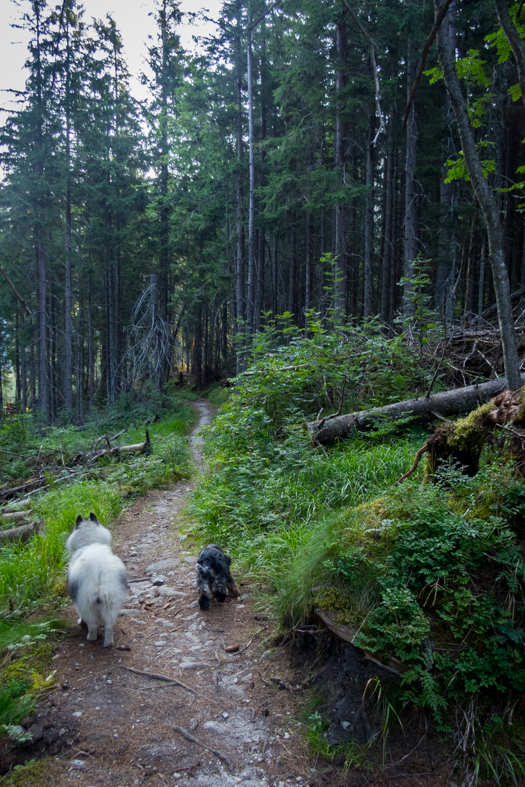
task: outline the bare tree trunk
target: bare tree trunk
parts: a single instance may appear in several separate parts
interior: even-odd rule
[[[254,314],[255,265],[255,229],[254,225],[255,207],[255,199],[254,195],[255,185],[254,133],[253,112],[253,94],[252,55],[253,31],[250,29],[247,48],[248,106],[249,144],[249,206],[248,229],[248,287],[247,310],[247,324],[249,332],[253,330]]]
[[[19,312],[18,304],[17,304],[15,316],[15,380],[16,384],[15,387],[15,398],[18,408],[20,407],[21,397],[21,384],[20,361],[20,339]]]
[[[262,225],[259,230],[258,257],[255,303],[254,328],[257,333],[260,329],[261,325],[261,314],[264,309],[265,261],[266,257],[266,246],[265,229]],[[261,33],[262,39],[261,44],[260,67],[260,137],[263,142],[266,138],[266,116],[267,112],[266,99],[266,26],[264,17],[261,21]],[[264,165],[266,154],[263,146],[260,155],[260,166],[261,164],[259,183],[260,187],[265,185],[264,172]],[[265,0],[263,0],[263,10],[265,5]]]
[[[305,270],[305,302],[304,306],[305,318],[305,332],[308,330],[308,313],[311,307],[312,273],[313,245],[313,215],[311,211],[308,211],[306,215],[306,231],[305,235],[306,239]]]
[[[71,198],[70,177],[68,171],[66,190],[65,219],[65,278],[64,307],[65,311],[64,320],[64,357],[63,380],[64,402],[67,411],[71,412],[73,405],[72,370],[72,275],[71,252]],[[67,134],[66,152],[67,164],[69,170],[69,125],[66,134]]]
[[[271,309],[273,318],[275,318],[277,314],[277,289],[278,285],[277,278],[277,237],[274,232],[272,239],[272,253],[271,260],[272,282],[272,304]]]
[[[344,204],[340,204],[335,207],[335,267],[336,277],[334,299],[335,297],[335,307],[339,320],[343,320],[346,309],[348,278],[345,237],[346,231],[346,208]],[[339,173],[342,184],[345,179],[345,156],[346,130],[343,115],[344,104],[342,98],[338,97],[336,114],[335,155],[335,166]],[[343,92],[346,84],[345,62],[346,56],[346,33],[345,16],[338,21],[336,34],[337,46],[336,91],[339,97]]]
[[[73,402],[72,359],[73,352],[72,337],[72,265],[71,218],[71,128],[70,114],[71,110],[70,81],[70,68],[69,57],[70,47],[68,18],[66,13],[66,22],[65,26],[67,47],[65,99],[66,123],[65,155],[66,177],[65,202],[65,249],[64,318],[64,336],[63,369],[62,381],[65,407],[68,412],[72,412]]]
[[[415,103],[413,103],[411,108],[406,126],[405,192],[404,248],[403,271],[403,314],[408,317],[413,316],[414,312],[414,304],[411,297],[413,292],[414,262],[417,256],[417,220],[415,171],[416,167],[418,134]],[[409,37],[407,51],[407,100],[416,75],[417,67],[414,55],[412,42]]]
[[[467,263],[465,279],[465,289],[464,306],[463,310],[465,315],[473,313],[474,293],[473,268],[474,261],[473,254],[476,225],[476,213],[474,213],[471,223],[471,227],[468,250]]]
[[[81,296],[79,304],[78,331],[78,354],[76,380],[76,401],[77,423],[82,424],[84,420],[84,388],[85,380],[84,347],[84,298]]]
[[[454,281],[454,260],[455,256],[453,230],[453,212],[455,187],[453,183],[445,183],[444,169],[440,186],[440,206],[442,213],[438,241],[438,259],[435,288],[435,310],[441,315],[441,319],[447,324],[452,320],[453,310]]]
[[[261,316],[264,306],[264,292],[265,270],[265,258],[266,254],[265,237],[265,232],[264,228],[260,228],[258,232],[258,258],[256,282],[255,307],[254,314],[254,331],[259,332],[261,325]]]
[[[48,311],[50,315],[50,320],[48,324],[49,369],[50,391],[50,408],[51,422],[55,421],[58,411],[58,387],[57,364],[57,324],[54,292],[53,294],[52,287],[49,296],[49,304]]]
[[[363,275],[363,317],[366,319],[372,315],[373,311],[373,263],[374,241],[374,215],[373,211],[374,201],[374,177],[373,140],[374,136],[373,125],[374,118],[372,117],[369,124],[366,153],[366,171],[365,180],[366,184],[364,230],[364,252]]]
[[[485,220],[489,246],[489,251],[502,345],[505,372],[508,387],[515,390],[521,386],[518,352],[511,305],[509,280],[503,252],[504,247],[501,220],[495,195],[484,175],[476,149],[475,140],[458,76],[455,69],[454,53],[451,45],[449,17],[445,16],[437,35],[439,59],[457,123],[465,162],[471,184]],[[434,0],[437,15],[442,0]]]
[[[89,390],[89,408],[91,412],[94,408],[95,386],[95,371],[94,348],[92,318],[92,307],[91,278],[90,276],[88,285],[89,289],[88,302],[88,368]]]
[[[37,236],[36,259],[37,287],[38,319],[38,397],[39,408],[46,422],[49,422],[50,410],[49,360],[48,352],[47,333],[47,292],[45,251],[43,241],[43,229],[39,227]]]
[[[296,234],[295,230],[292,230],[291,237],[291,244],[292,248],[290,261],[289,274],[288,301],[288,310],[294,317],[296,312],[297,290],[297,266],[296,243]]]
[[[28,406],[27,395],[27,385],[28,383],[27,378],[26,349],[25,344],[26,340],[25,335],[25,320],[23,311],[22,310],[21,319],[21,389],[22,411],[24,415],[27,411]]]
[[[236,334],[245,329],[241,325],[246,318],[245,291],[244,235],[244,230],[242,222],[243,204],[242,164],[243,150],[242,105],[242,70],[241,47],[241,2],[237,1],[237,34],[236,38],[237,80],[237,156],[236,211],[236,238],[237,242],[236,257]],[[238,375],[244,368],[244,355],[238,346],[236,356],[236,371]]]
[[[394,121],[392,108],[390,122],[388,148],[385,166],[384,178],[385,200],[383,219],[383,249],[381,291],[381,302],[380,313],[381,319],[385,324],[390,324],[390,290],[392,285],[394,257],[393,225],[394,183]]]
[[[193,369],[195,377],[195,385],[199,388],[202,382],[202,303],[199,301],[196,307],[195,316],[194,344],[193,347]]]

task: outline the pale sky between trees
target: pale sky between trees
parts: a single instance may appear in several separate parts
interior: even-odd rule
[[[154,19],[150,15],[154,10],[154,3],[150,0],[82,0],[85,11],[84,19],[88,22],[93,18],[104,18],[107,13],[112,15],[123,37],[126,58],[132,78],[131,88],[134,97],[141,99],[146,97],[147,89],[142,87],[139,80],[139,74],[147,69],[145,58],[147,53],[146,44],[149,35],[153,35],[155,31]],[[29,5],[29,0],[0,0],[0,107],[9,109],[13,107],[12,96],[5,91],[12,89],[19,90],[23,89],[26,76],[23,66],[27,56],[28,35],[23,30],[13,29],[10,24],[18,21],[21,15]],[[198,19],[192,25],[184,16],[179,32],[183,46],[191,51],[195,48],[193,37],[197,35],[207,35],[213,32],[214,25]],[[204,3],[194,0],[181,0],[179,4],[182,13],[208,11],[211,18],[217,18],[222,4],[222,0],[208,0]],[[0,112],[0,123],[3,123],[6,112]]]

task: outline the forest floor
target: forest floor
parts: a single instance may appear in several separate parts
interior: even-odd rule
[[[305,693],[278,689],[277,675],[285,686],[300,683],[314,667],[315,657],[291,661],[288,648],[274,647],[275,623],[256,613],[256,589],[241,583],[241,597],[213,604],[205,613],[199,609],[195,585],[196,549],[188,549],[189,536],[179,534],[177,520],[195,481],[180,481],[164,491],[157,490],[134,502],[121,517],[114,531],[114,549],[127,566],[130,593],[115,629],[115,648],[103,649],[101,637],[93,644],[81,628],[59,644],[53,662],[58,685],[24,723],[34,742],[18,754],[18,762],[36,757],[34,785],[60,787],[117,787],[179,785],[186,787],[290,787],[317,787],[349,785],[449,785],[441,767],[429,774],[428,761],[408,774],[393,770],[358,768],[346,774],[327,760],[312,759],[300,723],[308,699]],[[214,411],[208,402],[198,401],[199,423],[192,435],[194,458],[201,465],[198,431],[211,420]],[[179,682],[167,683],[154,678],[159,674]],[[66,613],[75,620],[73,608]],[[23,784],[32,785],[29,775]],[[238,652],[227,651],[237,645]]]

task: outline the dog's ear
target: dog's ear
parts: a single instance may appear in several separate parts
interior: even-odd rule
[[[76,520],[75,527],[75,529],[77,529],[82,521],[82,516],[79,515]]]
[[[92,511],[90,514],[90,520],[97,524],[99,524],[99,522],[96,516]]]

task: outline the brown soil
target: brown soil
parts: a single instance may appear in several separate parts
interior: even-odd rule
[[[275,647],[275,623],[255,612],[256,589],[240,583],[241,597],[213,604],[205,613],[199,609],[195,587],[196,548],[190,548],[191,536],[179,532],[178,518],[194,482],[180,481],[166,491],[154,491],[128,508],[115,527],[114,549],[127,565],[130,593],[115,630],[115,648],[103,649],[101,631],[97,643],[88,642],[83,630],[61,642],[53,659],[59,685],[24,723],[34,742],[16,755],[19,762],[44,756],[55,757],[62,766],[52,771],[54,787],[118,787],[174,785],[185,787],[266,787],[367,785],[445,785],[450,783],[426,743],[405,741],[397,760],[416,746],[417,752],[399,768],[355,768],[348,773],[329,761],[310,757],[302,731],[301,716],[310,694],[288,690],[325,665],[321,693],[333,691],[339,712],[357,720],[363,688],[375,672],[356,656],[356,649],[324,634],[324,642],[307,632],[299,637],[295,648]],[[212,408],[207,402],[198,402],[200,421],[193,435],[195,458],[200,465],[197,430],[211,420]],[[369,736],[370,723],[364,711],[355,729]],[[15,752],[14,745],[4,745],[1,754],[5,764]],[[160,674],[180,682],[170,684],[141,673]],[[163,574],[165,583],[156,587],[151,581],[155,574]],[[341,686],[340,678],[350,670],[349,682]],[[236,653],[227,650],[239,645]]]

